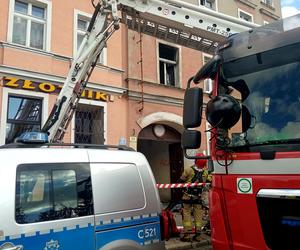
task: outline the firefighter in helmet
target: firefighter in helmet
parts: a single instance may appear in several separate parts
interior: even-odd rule
[[[195,187],[191,187],[184,190],[182,198],[183,206],[183,235],[181,238],[182,241],[189,241],[193,240],[197,241],[201,241],[201,229],[204,223],[202,219],[203,215],[202,202],[201,198],[202,188],[200,185]],[[192,183],[196,182],[203,183],[203,171],[206,167],[207,161],[206,159],[196,159],[194,165],[184,169],[184,171],[180,178],[180,181],[186,183]],[[193,213],[195,225],[195,237],[191,238],[193,226],[192,219],[192,213]],[[196,156],[205,156],[200,153]]]

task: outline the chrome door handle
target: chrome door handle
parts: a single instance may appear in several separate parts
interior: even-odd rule
[[[289,199],[299,199],[300,197],[300,190],[298,189],[262,189],[257,193],[257,197],[268,198],[272,198]]]

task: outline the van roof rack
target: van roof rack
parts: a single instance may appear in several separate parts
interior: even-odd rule
[[[7,144],[0,146],[0,149],[9,148],[43,148],[68,147],[77,148],[96,149],[112,149],[128,151],[135,151],[135,150],[129,147],[122,145],[112,145],[94,144],[90,144],[70,143],[36,143],[32,144],[26,143],[10,143],[12,144]]]
[[[113,149],[131,151],[135,151],[135,150],[131,148],[124,145],[111,145],[95,144],[91,144],[69,143],[49,143],[48,136],[48,134],[44,132],[38,131],[28,131],[23,133],[18,137],[17,137],[14,143],[8,144],[1,146],[0,145],[0,149],[3,148],[40,148],[61,147],[83,148],[98,149]]]

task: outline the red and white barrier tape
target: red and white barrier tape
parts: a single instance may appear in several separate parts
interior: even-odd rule
[[[209,185],[209,183],[200,183],[194,182],[196,183],[181,183],[165,184],[156,184],[157,188],[159,189],[176,188],[187,188],[191,187],[204,186],[202,187]]]

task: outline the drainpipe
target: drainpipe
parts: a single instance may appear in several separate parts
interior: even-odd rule
[[[140,60],[136,63],[139,64],[140,64],[140,79],[139,84],[141,88],[141,99],[139,103],[141,104],[141,108],[139,110],[140,113],[142,113],[144,109],[144,87],[143,82],[144,84],[143,66],[143,47],[142,40],[143,36],[139,26],[139,34],[140,38],[139,41],[136,42],[139,43],[140,47],[139,45],[140,55]]]

